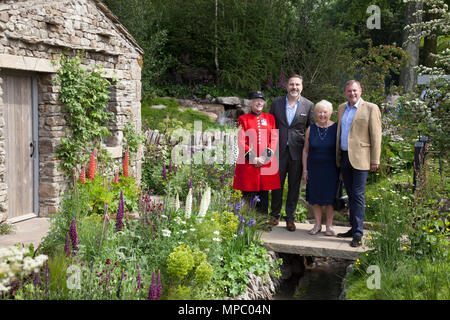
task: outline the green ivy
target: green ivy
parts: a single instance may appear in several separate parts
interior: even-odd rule
[[[106,136],[111,134],[106,125],[113,117],[113,113],[107,111],[109,99],[109,89],[112,85],[102,74],[99,70],[100,66],[95,66],[90,70],[86,70],[81,67],[81,58],[79,54],[71,58],[61,54],[59,61],[60,67],[57,72],[55,83],[60,85],[60,101],[63,105],[66,113],[66,122],[69,129],[65,137],[61,139],[61,143],[57,148],[56,157],[62,161],[59,169],[64,170],[66,175],[72,175],[72,170],[78,165],[87,161],[90,154],[94,148],[101,149],[101,140]],[[99,158],[104,153],[98,152]]]

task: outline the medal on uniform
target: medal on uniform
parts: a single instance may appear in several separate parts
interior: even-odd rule
[[[267,126],[267,122],[266,119],[261,119],[261,125],[263,126]]]

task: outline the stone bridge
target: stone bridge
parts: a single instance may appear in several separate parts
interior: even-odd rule
[[[355,248],[350,246],[351,238],[339,238],[335,236],[326,236],[324,232],[325,230],[325,225],[322,225],[322,232],[315,235],[311,235],[307,232],[313,227],[313,224],[308,224],[296,223],[297,228],[295,232],[290,232],[286,230],[284,221],[280,223],[277,227],[272,228],[272,231],[263,233],[261,237],[265,247],[270,250],[281,253],[285,253],[296,254],[304,256],[323,257],[329,257],[339,259],[352,260],[356,260],[359,254],[369,249],[364,243],[368,233],[366,231],[363,240],[363,246]],[[332,226],[336,233],[342,233],[348,231],[349,227]]]

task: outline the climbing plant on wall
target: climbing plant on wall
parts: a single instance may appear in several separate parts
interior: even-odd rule
[[[99,160],[103,158],[107,157],[107,152],[101,148],[101,140],[111,133],[106,125],[113,117],[113,113],[108,111],[109,94],[109,90],[113,85],[109,80],[102,76],[102,72],[99,65],[94,66],[89,69],[82,68],[81,53],[73,57],[68,57],[60,54],[59,67],[55,81],[60,87],[60,102],[63,104],[66,115],[66,123],[68,127],[65,137],[61,139],[61,144],[57,147],[56,156],[61,162],[59,169],[63,169],[66,175],[72,175],[73,169],[86,162],[93,149],[96,149]]]

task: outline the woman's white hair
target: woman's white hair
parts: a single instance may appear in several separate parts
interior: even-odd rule
[[[317,103],[316,104],[314,108],[315,109],[317,109],[319,107],[323,107],[329,110],[330,114],[334,113],[333,112],[333,108],[332,103],[326,100],[322,100]]]

